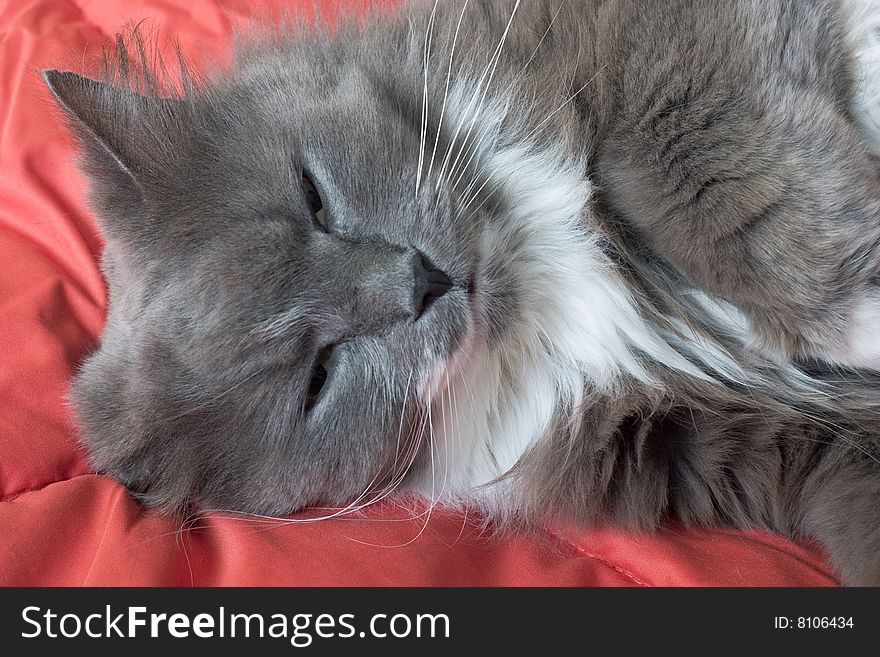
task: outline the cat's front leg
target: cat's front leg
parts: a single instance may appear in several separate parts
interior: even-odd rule
[[[650,249],[685,275],[692,284],[735,305],[747,316],[753,340],[760,349],[784,358],[825,360],[855,367],[880,369],[880,183],[874,162],[855,126],[826,99],[808,94],[781,100],[758,118],[745,106],[711,107],[711,98],[692,116],[679,110],[658,116],[656,121],[628,127],[608,143],[599,161],[599,180],[610,207]],[[712,122],[702,115],[711,110]]]
[[[792,14],[775,14],[777,4],[761,3],[730,14],[719,4],[688,3],[689,28],[712,33],[695,53],[685,30],[664,32],[665,50],[662,59],[636,39],[626,43],[630,56],[620,66],[616,94],[621,100],[596,160],[597,183],[612,213],[652,252],[680,271],[692,284],[737,306],[747,316],[755,346],[777,357],[829,361],[855,367],[880,369],[880,136],[880,4],[858,0],[790,6]],[[651,34],[650,25],[640,25],[644,34]],[[789,29],[773,28],[774,19]]]

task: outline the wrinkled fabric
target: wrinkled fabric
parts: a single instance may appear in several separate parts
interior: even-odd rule
[[[474,513],[386,504],[350,517],[316,521],[316,511],[286,521],[214,516],[189,523],[144,511],[118,483],[90,471],[65,394],[79,361],[97,344],[105,315],[106,289],[98,267],[103,240],[84,201],[85,180],[75,168],[73,142],[37,71],[57,67],[86,73],[117,30],[137,22],[163,46],[176,39],[190,58],[223,62],[234,25],[249,25],[253,10],[245,0],[145,0],[122,2],[99,0],[0,0],[0,585],[580,585],[601,586],[772,585],[835,585],[834,576],[818,551],[762,532],[694,531],[671,525],[653,535],[635,535],[612,529],[541,528],[527,533],[496,532]],[[274,2],[259,3],[264,17],[311,10],[312,0]],[[352,9],[363,8],[362,0],[349,0]]]

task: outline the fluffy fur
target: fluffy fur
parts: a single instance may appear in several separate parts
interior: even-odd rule
[[[404,486],[445,502],[478,505],[497,521],[607,520],[648,530],[672,515],[687,523],[763,528],[822,541],[848,583],[880,583],[880,379],[866,369],[879,364],[873,339],[880,275],[880,181],[877,176],[878,7],[874,2],[640,0],[411,2],[399,12],[328,30],[315,24],[240,43],[233,69],[201,81],[185,72],[176,94],[120,44],[103,82],[53,70],[44,74],[80,140],[93,206],[108,237],[104,263],[111,303],[101,346],[84,364],[73,393],[93,462],[128,485],[145,503],[173,511],[216,508],[279,515],[316,503],[353,511]],[[426,297],[425,276],[444,283]]]

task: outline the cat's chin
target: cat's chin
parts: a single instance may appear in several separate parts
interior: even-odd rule
[[[426,369],[426,374],[418,396],[422,406],[427,409],[438,402],[445,391],[456,382],[468,367],[478,349],[486,348],[481,337],[484,332],[481,328],[484,323],[483,318],[484,301],[481,287],[478,281],[478,275],[475,271],[466,285],[465,290],[467,296],[466,313],[466,330],[449,356],[436,358]]]

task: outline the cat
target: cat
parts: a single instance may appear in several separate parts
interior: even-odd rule
[[[178,88],[154,71],[142,41],[120,39],[100,81],[56,69],[42,72],[78,139],[92,207],[107,240],[102,265],[109,287],[107,327],[72,384],[72,397],[93,465],[124,483],[145,505],[173,513],[214,510],[281,516],[315,504],[353,512],[404,488],[438,502],[479,508],[500,527],[562,519],[650,530],[672,517],[690,526],[765,528],[796,539],[819,540],[846,584],[880,584],[880,342],[875,337],[880,308],[880,134],[879,5],[868,0],[731,0],[719,3],[696,0],[423,0],[356,19],[288,25],[279,35],[239,38],[232,67],[200,78],[182,64]]]

